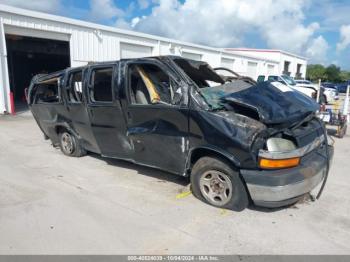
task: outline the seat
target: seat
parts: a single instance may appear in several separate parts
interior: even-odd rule
[[[139,79],[135,90],[135,99],[137,104],[142,104],[147,105],[145,104],[150,104],[150,96],[148,91],[142,79]]]

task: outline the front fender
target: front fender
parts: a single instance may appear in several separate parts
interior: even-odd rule
[[[232,163],[235,167],[240,168],[241,164],[238,158],[226,151],[214,146],[210,145],[205,145],[203,146],[195,147],[190,149],[187,157],[186,164],[186,168],[187,172],[184,172],[188,175],[194,163],[201,157],[210,155],[213,156],[217,156],[225,159]]]

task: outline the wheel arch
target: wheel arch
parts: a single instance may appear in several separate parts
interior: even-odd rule
[[[191,172],[192,168],[196,162],[197,161],[201,158],[204,157],[209,157],[216,158],[220,161],[227,165],[231,168],[233,172],[237,174],[237,176],[242,184],[243,188],[242,188],[247,196],[248,200],[247,199],[248,203],[247,205],[252,202],[252,201],[249,190],[248,190],[246,181],[245,181],[240,172],[240,163],[238,159],[234,156],[233,155],[221,150],[216,149],[218,148],[206,147],[201,147],[191,150],[188,161],[189,168],[187,174],[190,178],[192,184],[194,180],[193,180],[195,176],[191,176]],[[239,209],[240,212],[243,209]],[[191,191],[194,192],[196,191]]]
[[[188,155],[188,157],[186,163],[186,176],[190,176],[193,165],[201,158],[205,156],[209,156],[221,158],[225,160],[238,169],[240,166],[240,161],[234,156],[224,151],[214,147],[206,146],[201,146],[203,147],[199,147],[191,149]]]
[[[71,128],[69,124],[65,122],[60,122],[62,123],[57,123],[54,127],[55,138],[53,139],[56,140],[52,142],[57,143],[59,142],[59,134],[62,132],[66,131],[77,137],[78,139],[80,138],[78,134]]]

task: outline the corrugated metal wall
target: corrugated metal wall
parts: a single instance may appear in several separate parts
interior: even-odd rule
[[[214,66],[220,65],[221,57],[221,50],[214,51],[209,49],[195,47],[188,45],[181,45],[177,43],[173,43],[162,41],[155,39],[141,37],[132,35],[132,32],[128,35],[96,29],[69,24],[62,23],[59,21],[55,22],[37,18],[20,15],[5,13],[1,13],[5,27],[5,33],[16,31],[16,27],[24,29],[32,36],[43,37],[43,35],[52,32],[69,36],[71,51],[71,55],[72,65],[80,64],[84,62],[120,59],[120,47],[121,43],[126,43],[144,46],[151,47],[153,51],[152,55],[163,55],[174,54],[181,55],[182,52],[195,54]],[[235,59],[240,57],[236,55],[225,54]],[[54,35],[52,38],[57,39]],[[46,38],[51,38],[47,36]]]
[[[87,64],[88,62],[99,61],[117,60],[121,58],[121,55],[133,57],[139,52],[145,56],[154,55],[191,55],[209,63],[212,67],[224,66],[228,58],[234,60],[234,65],[233,69],[242,74],[247,73],[247,58],[239,55],[208,47],[188,44],[157,37],[147,36],[143,34],[131,32],[119,32],[120,30],[109,29],[106,27],[69,19],[43,14],[39,18],[36,12],[26,11],[27,14],[23,13],[6,12],[2,10],[0,5],[0,18],[4,27],[5,34],[8,33],[43,38],[70,41],[70,48],[71,64],[73,67]],[[0,91],[4,94],[5,102],[0,100],[0,113],[8,109],[8,95],[9,89],[5,70],[1,70],[0,85]],[[264,61],[256,59],[252,61],[259,63],[258,72],[264,74],[261,70],[268,71]],[[6,59],[6,50],[2,46],[2,66],[7,66]],[[1,40],[4,41],[4,32],[0,36]]]

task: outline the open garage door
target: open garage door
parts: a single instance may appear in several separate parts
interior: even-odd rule
[[[70,66],[70,56],[69,41],[62,41],[38,38],[8,34],[6,34],[6,43],[8,58],[8,67],[11,93],[13,92],[16,111],[18,111],[26,108],[24,91],[29,85],[32,77],[37,74],[43,73],[43,74],[61,70]]]

